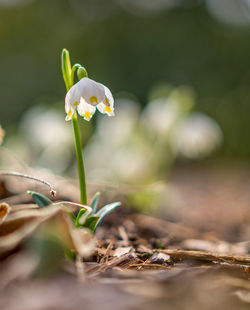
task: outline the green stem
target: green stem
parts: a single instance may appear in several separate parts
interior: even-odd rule
[[[80,191],[80,203],[86,205],[87,203],[87,196],[86,187],[85,174],[83,157],[82,150],[81,140],[79,127],[78,124],[77,113],[75,112],[72,119],[73,128],[74,132],[75,142],[76,155],[77,159],[78,172]],[[75,71],[81,69],[82,69],[81,75],[83,75],[83,77],[87,77],[87,73],[85,69],[80,64],[76,64],[71,67],[70,56],[68,50],[64,49],[63,49],[61,57],[62,63],[62,70],[63,76],[67,91],[74,85],[74,79]]]
[[[80,136],[80,132],[78,123],[77,114],[75,114],[72,119],[73,129],[74,130],[75,144],[76,153],[78,170],[79,181],[80,191],[80,203],[86,205],[87,203],[87,194],[86,187],[85,174],[83,157],[82,150],[81,140]]]

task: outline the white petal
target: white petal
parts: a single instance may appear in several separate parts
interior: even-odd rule
[[[71,120],[73,116],[76,111],[77,107],[80,102],[80,96],[81,98],[79,91],[78,86],[75,84],[67,93],[65,97],[65,111],[67,114],[66,118],[64,119],[67,121]]]
[[[102,102],[101,103],[97,105],[97,109],[98,109],[100,113],[105,114],[107,114],[109,116],[114,116],[114,111],[110,106],[106,105]]]
[[[68,115],[69,109],[70,111],[71,107],[70,101],[68,96],[68,99],[66,94],[65,101],[65,111]]]
[[[76,108],[74,107],[70,107],[70,109],[69,109],[65,118],[66,122],[67,121],[71,120],[73,116],[76,112]]]
[[[78,85],[78,89],[80,93],[82,98],[88,103],[95,106],[99,103],[103,101],[105,97],[105,90],[103,85],[92,80],[88,78],[84,78],[74,85]]]
[[[110,116],[114,116],[114,100],[111,92],[107,87],[103,85],[105,92],[105,97],[104,101],[97,105],[97,107],[100,113],[106,114]]]
[[[77,105],[78,104],[80,103],[81,93],[79,91],[78,83],[77,83],[72,87],[71,87],[69,91],[67,93],[65,99],[65,112],[68,113],[71,107],[72,108],[75,110]]]
[[[86,120],[89,121],[92,117],[96,110],[96,107],[93,106],[89,104],[82,98],[81,99],[79,106],[78,104],[77,110],[80,115]]]
[[[66,115],[65,120],[67,121],[71,120],[73,116],[73,114],[74,113],[70,112]],[[70,111],[71,111],[71,110],[70,109]]]
[[[111,92],[108,87],[104,86],[105,93],[105,97],[108,99],[109,103],[110,106],[113,111],[114,107],[114,100]]]

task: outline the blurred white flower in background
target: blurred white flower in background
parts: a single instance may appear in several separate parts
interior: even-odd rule
[[[66,125],[64,119],[63,114],[55,110],[39,106],[34,106],[27,111],[21,120],[20,127],[22,133],[35,153],[36,152],[38,157],[36,163],[44,167],[49,168],[56,172],[62,172],[68,167],[74,145],[72,137],[71,126]]]
[[[117,12],[119,8],[117,4],[116,6],[115,0],[108,1],[106,0],[69,0],[69,3],[75,12],[75,13],[79,18],[85,22],[89,22],[96,23],[100,22],[108,18],[113,15]]]
[[[204,157],[211,154],[221,143],[223,135],[221,130],[217,123],[211,118],[202,113],[192,112],[195,103],[193,90],[188,87],[182,86],[173,89],[164,97],[152,101],[145,107],[141,117],[141,120],[145,128],[149,133],[153,132],[155,137],[153,141],[157,141],[154,146],[158,154],[164,154],[164,156],[159,156],[157,159],[162,162],[158,166],[164,165],[163,161],[172,163],[175,158],[179,155],[191,159]]]
[[[194,97],[193,90],[186,86],[182,86],[171,90],[168,95],[151,101],[145,107],[141,116],[141,120],[146,130],[157,134],[160,139],[164,138],[167,139],[175,125],[191,110],[194,105]]]
[[[123,98],[123,99],[116,99],[117,107],[116,117],[109,120],[108,121],[103,118],[98,118],[96,132],[87,146],[84,151],[86,168],[89,179],[100,179],[100,175],[102,176],[103,180],[131,182],[135,181],[141,178],[146,170],[145,166],[148,164],[148,153],[145,157],[145,147],[149,149],[150,145],[145,144],[146,140],[141,139],[141,136],[138,137],[138,130],[139,104],[132,100]]]
[[[191,159],[195,159],[204,157],[210,155],[217,147],[221,145],[223,139],[223,135],[221,130],[217,123],[211,118],[201,113],[193,112],[185,119],[182,122],[175,130],[171,138],[171,144],[175,151],[176,152],[185,157]]]
[[[133,14],[138,15],[147,15],[145,16],[158,15],[164,13],[164,9],[165,10],[171,9],[179,5],[183,1],[181,0],[117,0],[121,7],[125,9],[127,11]]]
[[[35,1],[36,0],[0,0],[0,6],[7,7],[16,7],[24,5],[29,4]]]
[[[166,136],[168,135],[172,127],[179,117],[180,111],[180,107],[172,101],[166,98],[160,98],[155,100],[148,103],[143,112],[141,118],[146,130],[155,132],[155,133]]]
[[[149,102],[140,114],[138,104],[132,100],[124,99],[117,99],[118,108],[116,117],[109,120],[102,118],[98,118],[96,131],[85,150],[85,159],[88,178],[94,180],[99,180],[100,176],[104,180],[134,184],[135,183],[141,184],[150,182],[161,177],[166,177],[173,164],[176,157],[180,156],[192,159],[197,159],[208,155],[218,147],[222,141],[222,133],[217,123],[212,119],[204,114],[191,112],[194,105],[194,92],[188,87],[183,86],[170,90],[167,96],[156,99]]]
[[[120,145],[129,138],[131,134],[135,131],[135,126],[137,125],[139,116],[140,110],[139,104],[135,101],[131,99],[124,98],[116,99],[117,109],[116,117],[111,119],[99,118],[97,123],[96,134],[100,139],[106,143]]]
[[[218,20],[224,23],[229,24],[233,26],[249,26],[250,24],[250,12],[249,8],[250,4],[249,0],[214,0],[206,0],[206,5],[208,10],[211,14],[213,16]]]
[[[113,160],[114,170],[119,179],[127,183],[133,183],[140,182],[144,181],[147,177],[150,170],[149,167],[150,167],[152,154],[149,149],[145,154],[142,148],[128,147],[130,148],[125,148],[116,153]]]

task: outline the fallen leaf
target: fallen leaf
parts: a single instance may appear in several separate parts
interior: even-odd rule
[[[11,207],[6,203],[1,203],[0,206],[0,224],[3,223],[9,213],[11,209]]]

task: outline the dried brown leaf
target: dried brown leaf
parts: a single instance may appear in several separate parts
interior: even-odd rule
[[[3,223],[9,213],[11,209],[11,207],[6,203],[1,203],[0,206],[0,224]]]
[[[58,239],[68,246],[74,248],[74,243],[72,243],[70,233],[66,224],[65,226],[65,219],[64,214],[74,211],[74,207],[69,207],[57,205],[52,205],[45,208],[39,209],[29,209],[23,210],[16,212],[10,213],[3,223],[0,226],[0,256],[5,253],[15,248],[25,239],[29,236],[43,223],[48,223],[42,228],[52,234],[56,234]],[[47,221],[53,218],[56,218],[51,222]]]

